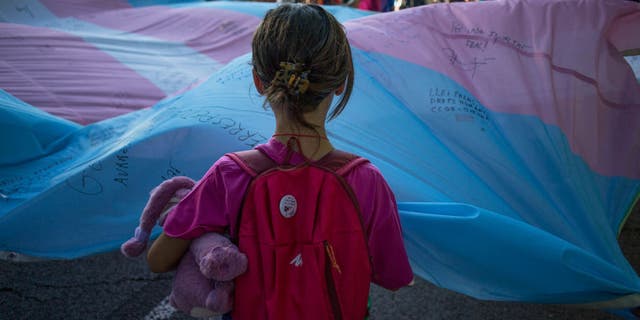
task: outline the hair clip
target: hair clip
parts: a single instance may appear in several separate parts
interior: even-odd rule
[[[280,70],[277,71],[272,83],[279,83],[284,86],[294,94],[296,95],[303,94],[306,92],[310,84],[308,78],[309,70],[302,71],[304,65],[300,63],[280,62]]]

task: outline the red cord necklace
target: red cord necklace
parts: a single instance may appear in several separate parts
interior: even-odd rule
[[[304,134],[288,133],[277,133],[272,136],[273,137],[285,136],[296,137],[314,138],[318,138],[329,141],[328,140],[328,138],[326,136],[320,135]]]

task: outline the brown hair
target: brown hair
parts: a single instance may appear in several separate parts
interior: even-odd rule
[[[268,101],[273,106],[282,106],[288,118],[303,126],[314,129],[311,125],[304,120],[303,114],[312,111],[330,94],[344,84],[345,90],[338,103],[329,116],[329,120],[333,119],[341,113],[349,99],[352,92],[354,73],[350,47],[343,27],[333,16],[317,4],[283,4],[268,11],[254,35],[252,43],[252,63],[257,74],[264,85],[265,105]],[[287,72],[294,72],[295,76],[289,81],[284,81],[281,75],[284,71],[281,64],[291,66]],[[291,84],[302,76],[304,84],[304,90],[291,89]]]

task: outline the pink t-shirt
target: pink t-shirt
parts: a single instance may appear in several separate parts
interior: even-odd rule
[[[353,189],[360,206],[372,262],[373,282],[385,288],[394,290],[406,285],[414,278],[404,246],[395,197],[378,169],[373,164],[368,163],[356,167],[345,175],[345,180]],[[214,164],[192,190],[175,208],[168,216],[164,226],[164,231],[168,236],[186,239],[193,239],[206,232],[227,233],[238,229],[236,225],[243,197],[251,178],[233,159],[223,156]],[[270,139],[268,143],[256,146],[278,164],[282,164],[286,158],[288,150],[285,145],[274,139]],[[304,157],[298,153],[294,153],[289,161],[293,164],[303,163]]]

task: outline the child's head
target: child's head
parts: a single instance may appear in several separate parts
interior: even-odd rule
[[[344,91],[338,103],[328,118],[333,119],[344,109],[352,90],[354,73],[350,47],[345,33],[340,23],[320,6],[309,4],[283,4],[269,11],[255,33],[252,43],[253,62],[254,70],[264,87],[263,93],[272,107],[281,107],[288,118],[305,127],[311,127],[304,120],[303,114],[314,111],[323,100],[329,96]]]

